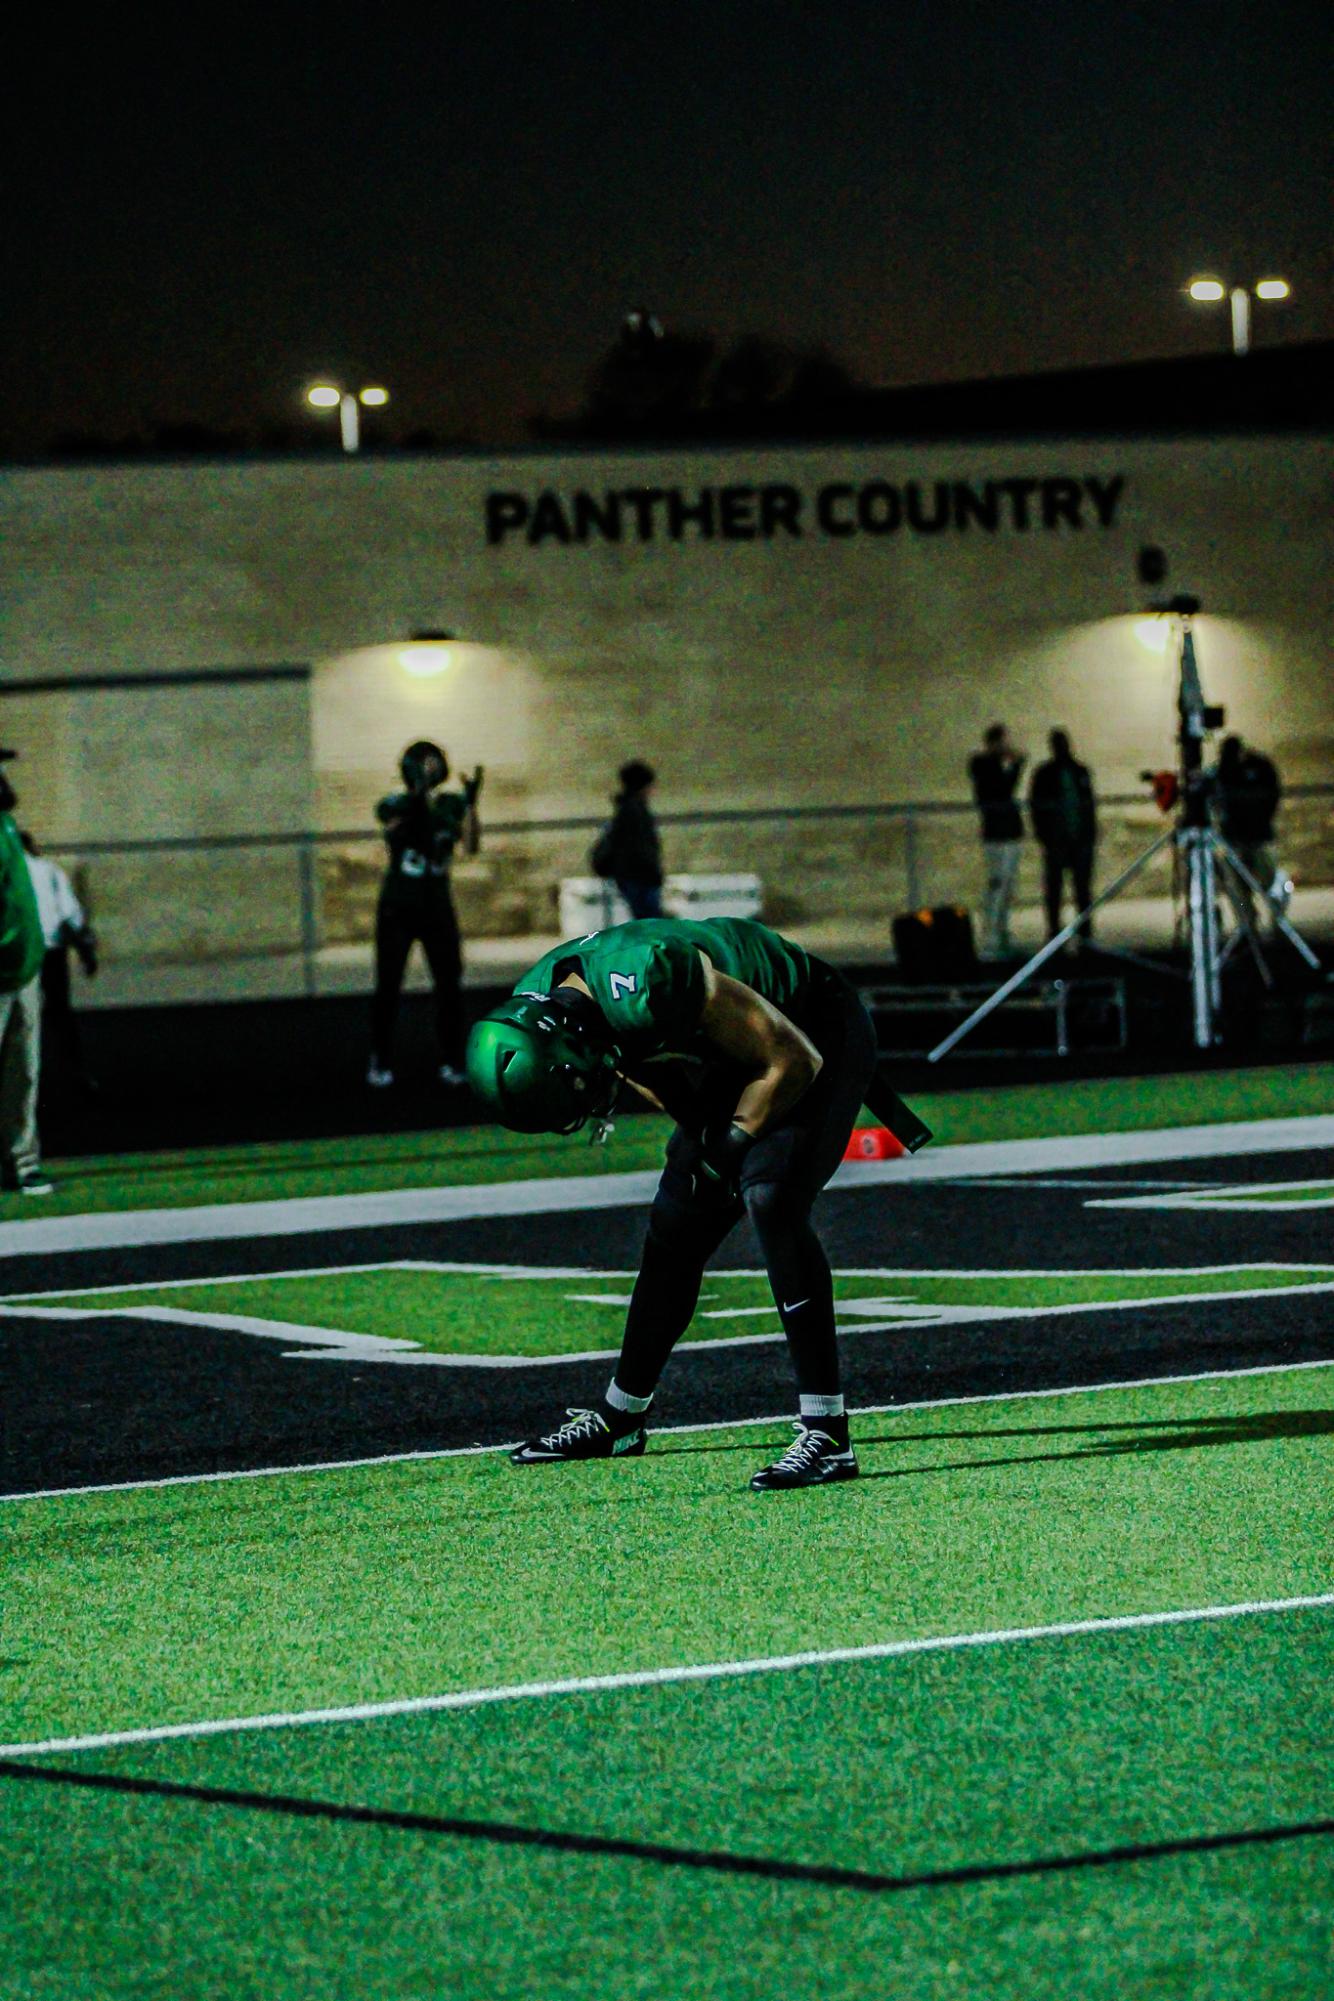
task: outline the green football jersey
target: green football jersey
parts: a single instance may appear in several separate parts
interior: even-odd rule
[[[12,815],[0,811],[0,993],[15,993],[28,984],[41,970],[45,944],[26,856]]]
[[[653,918],[633,921],[565,943],[549,953],[516,984],[515,993],[549,993],[569,971],[584,979],[622,1049],[633,1058],[692,1051],[705,1001],[705,976],[700,954],[706,955],[715,969],[745,984],[789,1017],[799,1021],[814,979],[812,962],[804,950],[757,921],[727,918],[696,920]]]

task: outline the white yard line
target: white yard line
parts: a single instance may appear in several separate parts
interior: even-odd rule
[[[168,1279],[142,1280],[106,1285],[44,1287],[38,1290],[0,1293],[0,1302],[79,1299],[143,1292],[281,1282],[296,1279],[354,1276],[375,1272],[403,1270],[447,1274],[477,1274],[504,1279],[529,1279],[536,1277],[571,1280],[633,1278],[636,1273],[625,1269],[609,1270],[585,1266],[539,1266],[462,1261],[387,1258],[366,1263],[338,1264]],[[1260,1268],[1253,1260],[1246,1268]]]
[[[267,1237],[495,1217],[636,1206],[649,1202],[659,1179],[656,1171],[525,1180],[466,1187],[450,1187],[43,1218],[0,1223],[0,1257],[167,1243]],[[1311,1149],[1334,1145],[1334,1114],[1140,1131],[948,1146],[895,1161],[844,1163],[831,1185],[842,1190],[889,1184],[909,1186],[999,1174],[1056,1172],[1168,1160],[1210,1158]]]
[[[95,1750],[176,1739],[379,1720],[390,1717],[467,1709],[493,1704],[656,1687],[918,1655],[1321,1609],[1334,1606],[1334,1591],[1314,1595],[1076,1620],[1045,1625],[893,1640],[852,1647],[457,1690],[434,1695],[311,1710],[264,1713],[0,1745],[0,1757],[11,1758]]]
[[[414,1450],[320,1462],[304,1462],[0,1494],[0,1505],[238,1481],[307,1475],[507,1453],[519,1440],[514,1440],[497,1445]],[[849,1416],[894,1416],[910,1412],[1064,1397],[1302,1372],[1334,1366],[1334,1358],[1064,1386],[1034,1390],[1016,1390],[854,1407]],[[651,1428],[653,1438],[781,1426],[791,1421],[792,1412]]]
[[[1153,1194],[1088,1200],[1084,1206],[1091,1209],[1215,1210],[1222,1213],[1272,1211],[1295,1216],[1334,1206],[1334,1181],[1308,1179],[1303,1181],[1242,1184],[1194,1184],[1186,1190],[1163,1189]],[[1282,1197],[1293,1194],[1307,1198],[1285,1203]],[[1306,1193],[1313,1188],[1324,1192],[1313,1196]]]
[[[649,1202],[659,1180],[656,1172],[555,1178],[464,1187],[442,1187],[166,1209],[109,1212],[0,1223],[0,1257],[171,1243],[268,1238],[490,1217],[638,1205]]]
[[[372,1263],[272,1269],[267,1271],[126,1282],[109,1285],[64,1286],[0,1293],[0,1305],[37,1307],[44,1301],[72,1302],[126,1294],[284,1282],[291,1279],[324,1278],[402,1270],[520,1280],[635,1280],[636,1268],[500,1264],[469,1260],[384,1259]],[[890,1279],[942,1278],[1017,1279],[1077,1276],[1096,1278],[1154,1275],[1193,1276],[1214,1273],[1269,1270],[1290,1272],[1334,1270],[1334,1265],[1319,1261],[1283,1259],[1246,1259],[1193,1265],[1022,1267],[858,1267],[838,1266],[836,1277]],[[764,1268],[725,1267],[707,1272],[710,1285],[734,1279],[767,1280]],[[628,1296],[572,1294],[574,1299],[624,1304]]]

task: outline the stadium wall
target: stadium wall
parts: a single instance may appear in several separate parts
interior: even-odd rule
[[[48,843],[363,826],[408,737],[439,736],[460,764],[485,763],[493,820],[598,814],[620,760],[641,754],[660,767],[662,805],[680,810],[959,797],[981,728],[999,716],[1037,754],[1052,723],[1067,726],[1105,791],[1134,790],[1141,767],[1171,761],[1174,675],[1170,652],[1151,650],[1138,552],[1161,547],[1169,565],[1165,589],[1200,595],[1199,649],[1208,692],[1296,783],[1327,780],[1334,762],[1334,503],[1327,438],[1222,437],[606,452],[11,468],[0,472],[0,508],[10,579],[0,610],[0,732],[21,749],[24,814]],[[777,915],[875,891],[886,857],[854,827],[767,847],[759,865],[783,879]],[[530,866],[492,855],[468,890],[472,923],[496,931],[547,928],[554,873],[579,866],[583,840]],[[240,863],[231,890],[200,882],[188,949],[202,955],[263,928],[263,894]],[[324,880],[328,916],[365,907],[365,851]],[[721,835],[690,864],[753,860]],[[151,903],[151,883],[119,878],[114,903]],[[410,640],[431,629],[460,636],[450,647]]]

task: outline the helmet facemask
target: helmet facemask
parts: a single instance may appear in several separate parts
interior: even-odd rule
[[[575,1133],[591,1118],[605,1125],[619,1089],[618,1051],[594,1002],[573,988],[550,995],[519,995],[476,1023],[469,1038],[467,1064],[472,1087],[507,1128],[520,1132]]]

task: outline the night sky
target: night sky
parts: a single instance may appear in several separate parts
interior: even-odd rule
[[[649,304],[670,326],[710,332],[725,344],[750,331],[830,349],[868,383],[924,382],[1204,351],[1227,345],[1225,313],[1188,306],[1180,287],[1201,269],[1240,283],[1277,271],[1295,286],[1291,305],[1257,309],[1256,344],[1334,336],[1334,9],[1320,3],[1143,5],[1083,0],[964,5],[938,0],[605,5],[599,0],[467,3],[416,12],[309,6],[217,11],[147,29],[128,10],[52,17],[41,31],[45,50],[10,73],[11,175],[0,452],[39,455],[58,432],[130,433],[181,420],[250,431],[303,423],[300,387],[319,372],[390,386],[392,429],[516,442],[532,412],[569,413],[628,307]]]

